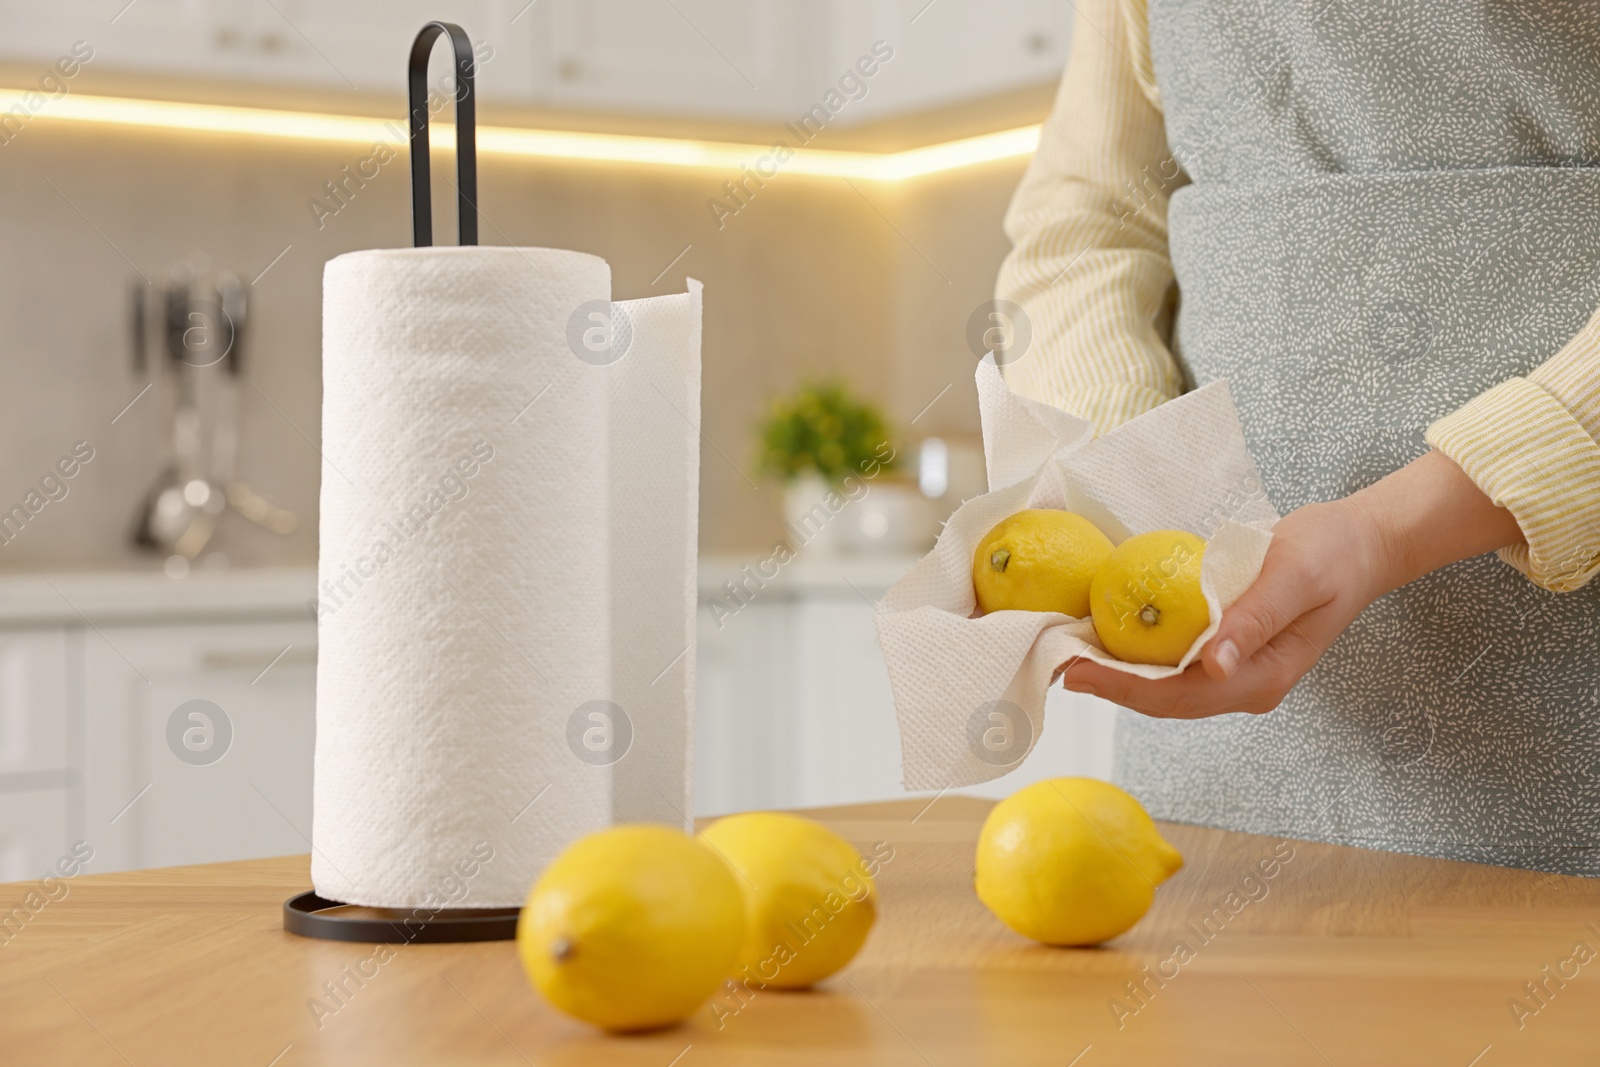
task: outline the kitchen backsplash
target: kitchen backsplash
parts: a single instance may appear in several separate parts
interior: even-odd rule
[[[349,250],[409,244],[409,179],[404,156],[353,145],[221,139],[36,122],[0,147],[0,298],[7,339],[0,369],[0,509],[16,515],[0,541],[0,569],[154,564],[129,544],[141,502],[167,462],[166,384],[148,391],[130,359],[129,290],[141,275],[158,285],[173,263],[201,253],[253,284],[244,353],[238,476],[302,521],[287,537],[226,515],[213,543],[236,565],[314,561],[319,455],[321,272],[327,259]],[[779,174],[733,217],[707,209],[731,173],[547,164],[487,157],[480,164],[481,243],[560,246],[592,252],[611,262],[615,293],[624,298],[681,291],[686,275],[706,283],[700,537],[703,551],[766,549],[781,535],[777,487],[756,476],[750,435],[767,399],[805,376],[839,372],[865,395],[881,398],[907,436],[978,433],[966,321],[990,293],[1006,243],[999,223],[1021,164],[1000,164],[912,183],[888,184]],[[436,180],[435,225],[442,241],[452,239],[454,212],[451,184]]]

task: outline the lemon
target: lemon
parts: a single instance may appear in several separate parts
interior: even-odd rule
[[[557,1009],[613,1032],[646,1029],[672,1024],[690,1015],[716,991],[738,955],[744,931],[742,898],[733,874],[717,856],[684,833],[666,826],[642,824],[619,826],[586,836],[563,851],[535,882],[518,922],[518,952],[531,982]]]
[[[1059,612],[1081,619],[1089,614],[1091,579],[1113,551],[1110,540],[1093,524],[1075,513],[1051,509],[1028,509],[1012,515],[993,527],[977,545],[973,562],[973,580],[978,603],[984,613],[1005,610]]]
[[[836,833],[809,819],[781,813],[753,812],[721,818],[702,831],[701,839],[734,869],[745,901],[746,931],[739,963],[743,980],[780,988],[804,988],[844,968],[861,947],[876,918],[876,888],[858,852]]]
[[[1132,536],[1117,546],[1093,580],[1090,596],[1094,628],[1104,647],[1121,661],[1175,666],[1210,623],[1209,608],[1201,588],[1201,566],[1205,543],[1194,534],[1178,530],[1162,530]]]
[[[1150,908],[1156,887],[1182,866],[1182,856],[1161,837],[1147,812],[1134,798],[1111,784],[1089,778],[1060,778],[1033,783],[994,806],[981,829],[976,854],[976,891],[982,903],[1014,932],[1051,945],[1088,945],[1110,940],[1131,928]]]

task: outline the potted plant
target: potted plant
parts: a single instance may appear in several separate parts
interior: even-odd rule
[[[923,502],[913,487],[888,484],[902,461],[892,441],[886,418],[875,405],[855,397],[845,383],[832,379],[805,383],[793,394],[773,401],[759,431],[760,467],[763,473],[784,480],[785,532],[796,549],[804,548],[808,555],[823,555],[895,541],[894,515],[907,511],[907,493],[912,511]],[[901,503],[886,513],[888,497]],[[867,498],[875,498],[871,509],[860,506]]]

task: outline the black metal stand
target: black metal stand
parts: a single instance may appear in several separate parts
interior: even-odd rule
[[[361,914],[333,914],[329,912],[352,906],[328,900],[309,890],[287,900],[283,906],[283,924],[286,931],[303,936],[332,940],[371,943],[455,943],[514,939],[520,908],[432,910],[426,909],[360,909]]]
[[[455,24],[435,21],[425,25],[416,38],[408,62],[408,95],[414,243],[418,248],[432,245],[431,193],[428,134],[427,69],[432,46],[441,34],[450,37],[456,74],[457,176],[459,243],[464,246],[477,245],[474,62],[471,42],[464,30]],[[430,910],[354,908],[307,891],[289,899],[283,905],[283,927],[288,932],[312,938],[369,943],[452,943],[514,939],[520,908]]]
[[[412,184],[414,247],[426,247],[432,245],[431,184],[428,135],[427,72],[432,45],[441,34],[449,35],[455,61],[458,219],[459,245],[477,245],[474,60],[471,42],[464,30],[456,24],[437,21],[425,25],[416,38],[410,55],[408,73],[409,136]]]

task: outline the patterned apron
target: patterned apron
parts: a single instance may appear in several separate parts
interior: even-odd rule
[[[1531,371],[1585,324],[1600,296],[1600,5],[1402,0],[1150,0],[1150,43],[1172,152],[1190,182],[1170,199],[1170,238],[1180,297],[1173,347],[1192,384],[1227,377],[1268,494],[1280,512],[1353,493],[1423,454],[1425,425],[1496,383]],[[1452,565],[1389,594],[1366,609],[1273,714],[1170,723],[1128,713],[1118,720],[1115,778],[1162,819],[1570,874],[1600,876],[1600,580],[1567,595],[1544,592],[1491,554]]]

